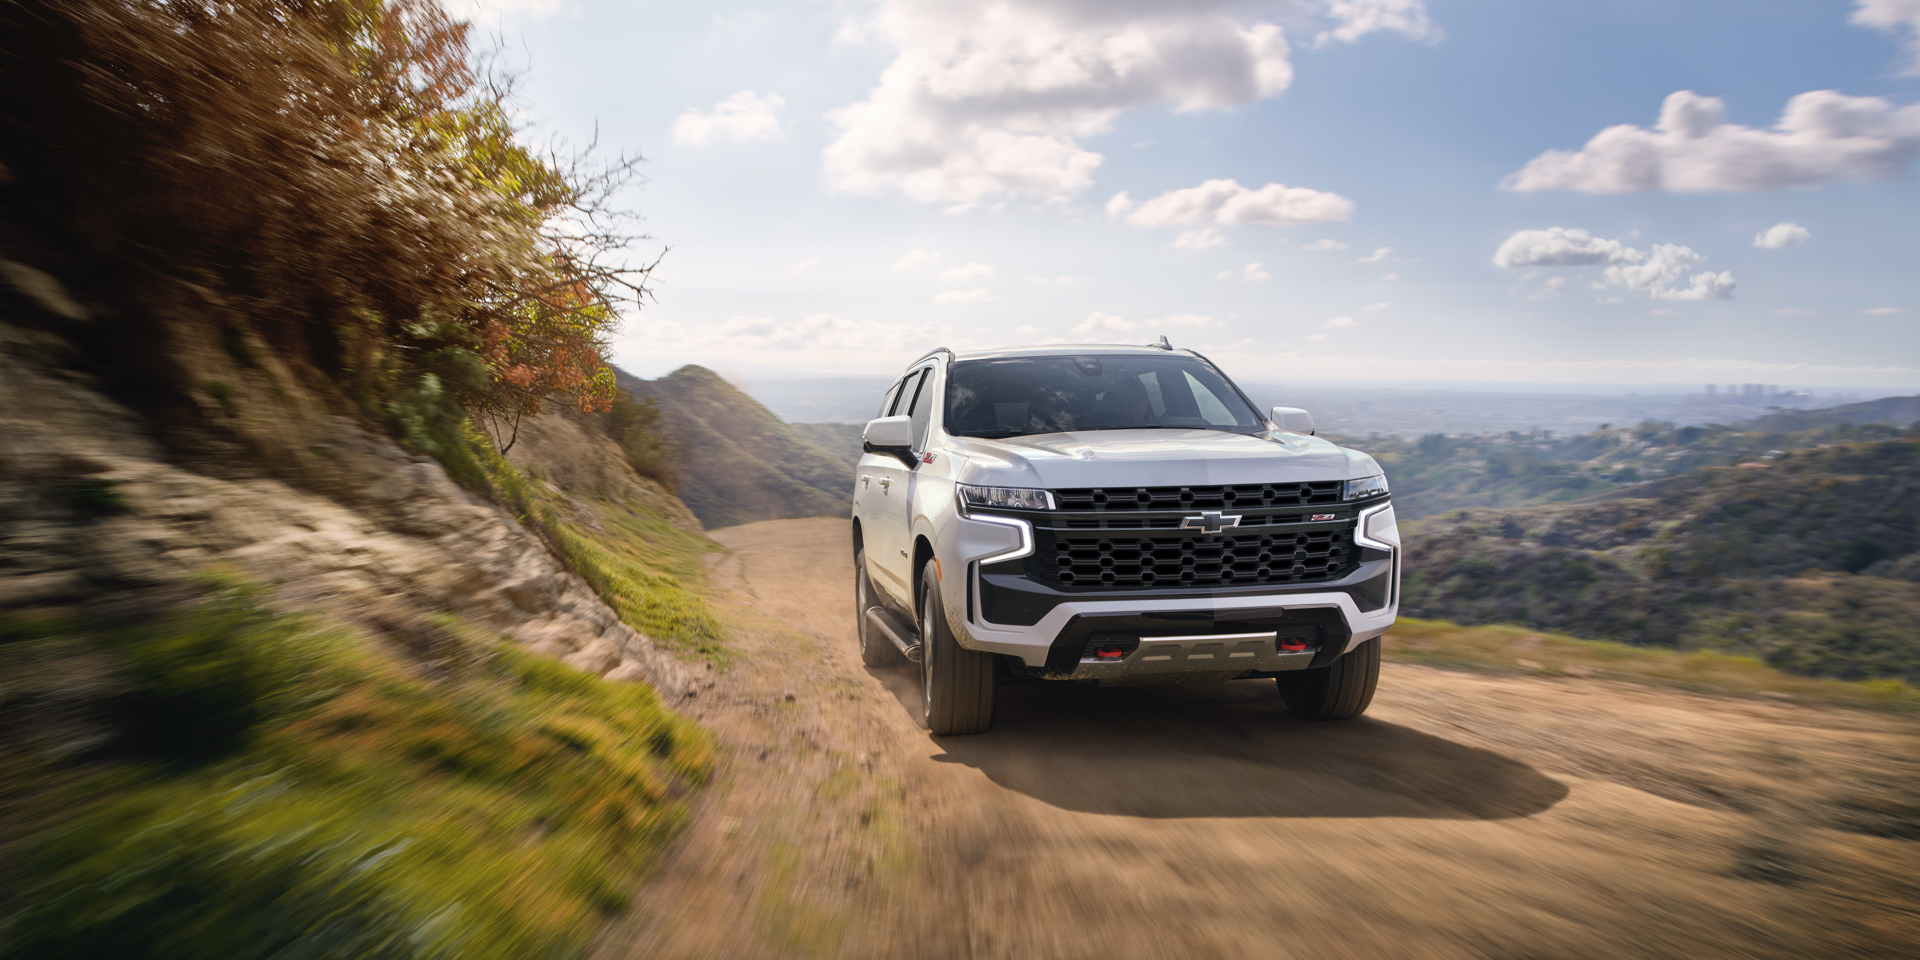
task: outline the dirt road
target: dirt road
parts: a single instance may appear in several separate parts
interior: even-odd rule
[[[847,523],[833,519],[761,522],[712,534],[732,549],[713,569],[740,658],[687,708],[720,735],[727,757],[696,818],[600,948],[599,957],[1342,958],[1913,957],[1920,930],[1920,725],[1900,717],[1771,702],[1718,699],[1596,680],[1498,678],[1388,664],[1370,714],[1356,722],[1311,724],[1290,718],[1267,681],[1155,688],[1003,687],[994,730],[978,737],[932,738],[916,723],[918,668],[864,669],[854,646]]]

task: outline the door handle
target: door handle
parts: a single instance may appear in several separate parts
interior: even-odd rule
[[[882,477],[879,481],[883,488],[889,488],[891,483],[890,478]]]
[[[859,477],[859,482],[864,486],[871,484],[872,477],[868,475],[863,475]]]

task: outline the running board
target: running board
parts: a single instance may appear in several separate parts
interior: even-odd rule
[[[887,637],[905,658],[914,663],[922,662],[922,647],[917,638],[911,641],[907,640],[907,634],[895,623],[892,615],[883,607],[877,605],[868,608],[865,615],[869,623]]]

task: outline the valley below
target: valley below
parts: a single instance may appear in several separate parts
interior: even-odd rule
[[[1908,714],[1826,706],[1808,697],[1704,695],[1589,676],[1527,673],[1530,639],[1516,630],[1515,672],[1463,672],[1405,662],[1425,641],[1388,639],[1388,664],[1367,717],[1322,725],[1292,719],[1267,682],[1124,688],[1003,686],[994,729],[976,737],[931,738],[919,724],[916,667],[861,667],[852,632],[852,575],[846,521],[821,518],[759,522],[710,532],[730,552],[709,557],[708,588],[728,633],[731,664],[681,708],[716,735],[720,757],[711,786],[629,911],[601,937],[596,957],[1504,957],[1904,957],[1920,934],[1920,728]]]

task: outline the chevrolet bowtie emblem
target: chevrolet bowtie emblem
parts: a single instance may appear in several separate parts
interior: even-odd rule
[[[1201,516],[1183,518],[1179,529],[1197,529],[1209,534],[1216,534],[1227,528],[1237,527],[1242,517],[1238,515],[1223,516],[1220,511],[1204,511]]]

